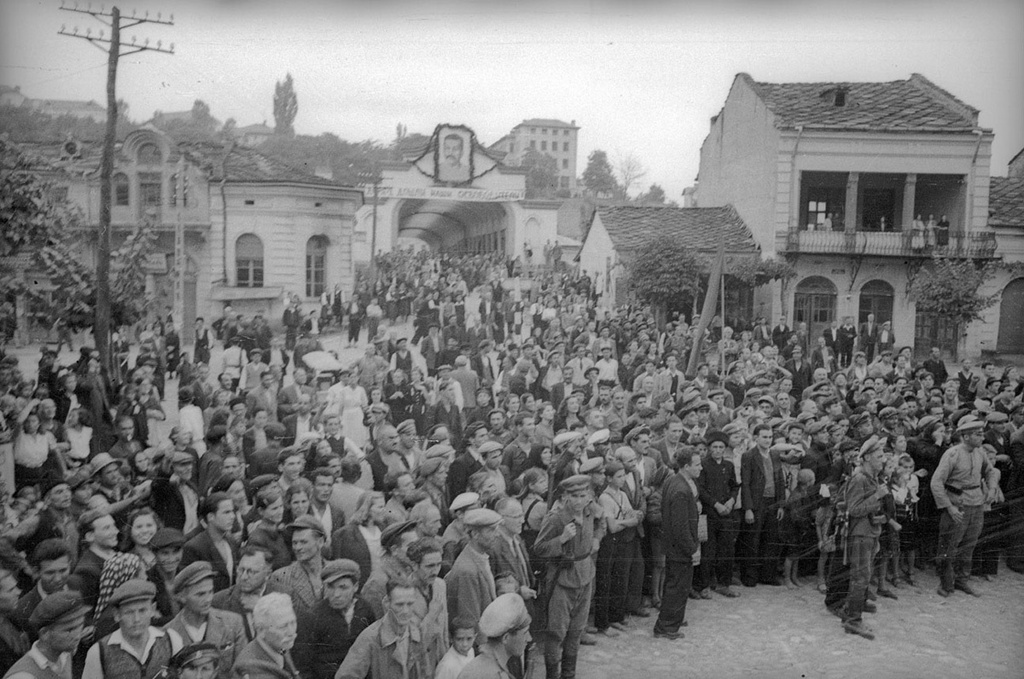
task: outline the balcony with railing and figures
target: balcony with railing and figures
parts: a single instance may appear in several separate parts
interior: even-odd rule
[[[812,254],[830,254],[856,256],[909,257],[949,257],[979,259],[992,259],[995,255],[996,245],[995,234],[990,232],[976,232],[970,233],[952,232],[945,238],[928,238],[911,231],[808,230],[804,228],[791,228],[787,234],[786,249],[787,253]]]

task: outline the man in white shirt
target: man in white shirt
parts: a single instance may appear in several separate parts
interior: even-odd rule
[[[619,363],[616,359],[612,358],[612,348],[606,345],[601,348],[601,359],[597,361],[595,365],[598,369],[598,381],[613,381],[617,384],[619,383],[618,374]]]
[[[84,620],[88,607],[83,605],[79,594],[69,591],[60,591],[45,597],[32,613],[29,622],[33,628],[38,630],[39,638],[25,655],[13,665],[5,676],[17,679],[34,679],[45,676],[71,676],[71,656],[77,650],[84,628]]]

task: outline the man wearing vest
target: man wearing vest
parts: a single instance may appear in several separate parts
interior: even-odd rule
[[[71,675],[72,656],[77,648],[83,633],[85,615],[88,610],[77,592],[64,590],[48,595],[34,610],[29,621],[32,627],[38,631],[38,639],[24,656],[14,664],[4,677],[8,679],[68,679]]]
[[[109,605],[115,609],[115,616],[119,629],[97,642],[88,650],[82,679],[154,679],[167,665],[171,657],[183,647],[182,637],[173,630],[162,630],[151,625],[151,620],[156,612],[154,602],[156,586],[146,580],[132,579],[119,586],[114,592]]]

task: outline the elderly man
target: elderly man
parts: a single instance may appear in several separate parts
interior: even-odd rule
[[[151,625],[151,621],[156,612],[154,601],[157,587],[148,581],[132,579],[116,588],[109,603],[115,610],[118,629],[92,645],[87,654],[82,679],[136,679],[140,677],[153,677],[184,645],[181,636],[173,630],[162,630]]]
[[[488,509],[471,509],[462,519],[468,535],[468,542],[454,563],[451,570],[444,578],[448,589],[448,611],[451,618],[463,617],[478,619],[484,609],[496,596],[495,575],[491,568],[489,554],[495,545],[498,537],[498,527],[502,522],[501,514]]]
[[[322,524],[311,515],[299,516],[293,523],[287,526],[286,531],[295,558],[294,562],[274,572],[271,576],[268,585],[272,590],[289,594],[292,598],[296,615],[302,615],[314,607],[323,598],[323,584],[321,578],[323,563],[322,551],[326,540],[326,536]]]
[[[492,679],[496,677],[517,676],[521,675],[522,657],[531,638],[529,630],[531,618],[521,597],[514,593],[506,593],[497,598],[484,610],[479,623],[480,635],[486,638],[486,642],[481,646],[479,655],[474,658],[459,675],[459,679]]]
[[[231,668],[247,641],[241,616],[235,613],[213,608],[215,570],[208,561],[196,561],[185,568],[174,578],[174,593],[181,605],[181,610],[164,628],[177,632],[188,644],[211,643],[218,649],[220,662],[217,676],[221,679],[229,679]]]
[[[274,592],[259,598],[253,610],[253,614],[256,631],[256,638],[247,644],[238,657],[233,668],[233,676],[237,679],[297,679],[299,675],[290,652],[296,641],[297,629],[296,616],[292,606],[292,599],[286,594]]]
[[[334,675],[335,679],[364,679],[369,676],[375,679],[431,679],[435,667],[431,667],[425,649],[415,612],[417,598],[415,586],[410,581],[388,581],[384,600],[385,614],[381,619],[368,626],[356,639],[344,660]]]
[[[72,655],[76,652],[83,633],[85,616],[88,609],[76,592],[61,591],[46,596],[32,613],[29,621],[32,627],[38,631],[38,639],[26,654],[11,667],[5,676],[12,679],[50,679],[71,676]]]
[[[321,576],[324,586],[324,598],[309,612],[299,617],[297,637],[295,645],[295,663],[305,679],[331,679],[360,634],[378,618],[359,594],[360,567],[348,558],[325,562]]]
[[[982,446],[985,440],[985,422],[967,414],[957,423],[957,430],[962,439],[960,443],[948,449],[943,455],[930,482],[936,506],[942,513],[940,517],[937,557],[940,578],[939,595],[948,597],[957,589],[973,596],[979,596],[968,583],[971,573],[973,553],[982,529],[984,496],[982,481],[989,489],[997,486],[998,473],[989,460]]]

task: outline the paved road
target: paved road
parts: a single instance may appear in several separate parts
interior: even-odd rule
[[[629,630],[616,639],[598,638],[598,646],[582,648],[578,676],[582,679],[626,679],[632,677],[682,677],[782,679],[923,678],[1019,679],[1024,676],[1024,576],[1002,568],[996,581],[977,583],[980,599],[957,593],[947,600],[936,595],[937,577],[921,573],[917,588],[900,587],[898,601],[880,600],[878,614],[864,616],[878,637],[873,642],[843,632],[837,619],[824,609],[822,598],[811,585],[793,591],[772,587],[741,588],[741,598],[689,601],[684,639],[675,642],[652,638],[653,619],[633,619]]]

